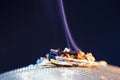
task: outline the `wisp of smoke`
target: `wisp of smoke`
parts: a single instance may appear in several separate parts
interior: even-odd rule
[[[65,33],[67,44],[68,47],[72,49],[80,50],[78,46],[76,44],[70,32],[68,24],[66,18],[64,9],[63,2],[62,0],[58,0],[59,7],[60,11],[62,17],[61,17],[63,24],[63,28],[64,26]]]

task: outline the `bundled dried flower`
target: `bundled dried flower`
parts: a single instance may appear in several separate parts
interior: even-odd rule
[[[95,59],[92,54],[93,53],[87,53],[85,56],[88,61],[93,61],[94,63]]]

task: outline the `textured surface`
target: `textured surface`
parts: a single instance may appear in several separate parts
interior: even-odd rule
[[[35,65],[31,65],[31,66],[26,67],[14,70],[7,72],[4,73],[0,75],[0,80],[104,80],[104,79],[100,79],[102,75],[103,76],[104,76],[105,80],[120,80],[120,68],[118,67],[113,66],[109,65],[105,67],[101,66],[94,68],[88,68],[72,67],[51,67],[47,66],[47,67]]]

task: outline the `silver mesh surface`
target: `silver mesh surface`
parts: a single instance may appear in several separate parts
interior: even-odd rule
[[[118,67],[113,66],[109,65],[105,67],[101,66],[94,68],[88,68],[72,67],[50,67],[38,66],[32,65],[34,66],[30,66],[14,70],[0,74],[0,80],[116,80],[120,80],[120,68]],[[102,75],[105,78],[103,79],[101,78]]]

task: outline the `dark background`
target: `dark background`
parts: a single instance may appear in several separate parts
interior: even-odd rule
[[[35,64],[37,58],[41,57],[39,56],[43,56],[52,48],[59,48],[63,49],[67,46],[66,43],[65,34],[64,32],[60,14],[58,5],[57,0],[3,0],[1,1],[0,2],[0,73],[3,72],[17,68],[23,67],[28,65],[31,64]],[[96,59],[97,60],[105,60],[110,64],[118,66],[120,66],[120,52],[119,54],[120,46],[120,28],[119,30],[120,22],[120,6],[118,1],[101,1],[79,0],[63,0],[67,19],[72,35],[74,39],[82,51],[88,52],[92,52]]]

